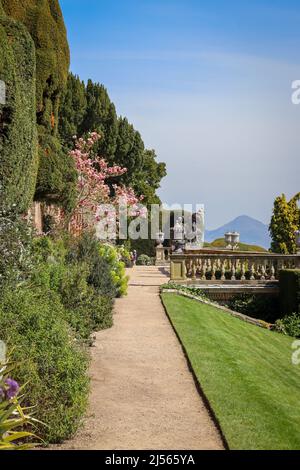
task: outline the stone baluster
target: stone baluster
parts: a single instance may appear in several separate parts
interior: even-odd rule
[[[237,261],[233,260],[231,262],[231,280],[234,281],[236,280],[236,262]]]
[[[211,280],[214,280],[212,281],[216,280],[216,274],[217,264],[215,260],[212,260],[212,264],[211,269],[212,275]]]
[[[273,259],[271,262],[270,274],[270,278],[272,281],[276,279],[276,272],[274,264],[274,263]]]
[[[261,266],[261,280],[266,280],[266,260],[263,260]]]
[[[244,281],[246,280],[246,275],[245,277],[246,271],[246,265],[245,260],[241,260],[241,280]]]
[[[202,270],[202,280],[206,280],[207,265],[207,261],[205,260],[203,261]]]
[[[196,274],[201,275],[201,258],[197,258],[196,261]]]
[[[221,263],[221,280],[224,281],[226,280],[226,261],[224,258]]]
[[[196,280],[197,276],[196,278],[197,268],[197,260],[192,260],[192,280]]]
[[[254,280],[257,278],[255,277],[256,271],[256,264],[254,260],[251,261],[250,272],[250,280]]]

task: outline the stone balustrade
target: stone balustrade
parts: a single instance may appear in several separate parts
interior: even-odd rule
[[[166,264],[170,262],[171,247],[156,246],[156,264],[157,266]]]
[[[300,255],[284,255],[269,253],[243,252],[219,250],[200,250],[196,253],[173,254],[170,256],[171,268],[171,281],[185,281],[195,283],[204,283],[208,282],[219,283],[233,283],[276,282],[279,277],[279,271],[282,269],[289,269],[300,268]]]

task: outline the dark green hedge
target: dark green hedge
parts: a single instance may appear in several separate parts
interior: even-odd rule
[[[39,157],[40,162],[36,188],[36,199],[50,203],[52,202],[61,205],[68,212],[72,210],[75,203],[77,174],[73,159],[69,156],[67,152],[63,150],[58,139],[50,135],[41,125],[39,128]]]
[[[281,308],[282,314],[286,315],[290,315],[294,313],[300,313],[300,269],[296,270],[282,270],[280,273],[280,298]]]
[[[22,212],[27,210],[31,203],[34,195],[38,163],[38,154],[36,120],[35,110],[36,106],[35,93],[35,72],[36,68],[34,44],[29,34],[24,26],[5,16],[1,6],[0,13],[0,79],[6,83],[6,105],[0,105],[0,179],[1,203],[9,207],[15,204],[18,211]]]
[[[53,202],[62,206],[68,211],[74,202],[74,193],[76,189],[76,174],[74,177],[74,167],[66,151],[63,150],[58,138],[58,113],[60,99],[68,78],[69,60],[69,49],[64,21],[58,0],[0,0],[7,15],[21,23],[26,27],[32,38],[35,45],[36,65],[35,97],[30,97],[24,93],[31,105],[35,107],[36,114],[34,118],[38,126],[39,148],[39,168],[37,180],[37,189],[35,196],[35,200],[45,200],[49,203]],[[16,57],[20,72],[26,70],[22,66],[22,57]],[[28,131],[21,133],[25,135],[30,146],[33,138]],[[23,58],[29,58],[30,54],[23,51]],[[17,128],[21,127],[16,124]]]
[[[58,0],[2,0],[2,4],[7,15],[24,24],[29,32],[34,41],[36,47],[37,67],[36,77],[37,77],[36,87],[38,122],[48,128],[49,132],[56,133],[58,120],[58,108],[60,95],[67,81],[69,67],[70,57],[69,49],[64,21]]]

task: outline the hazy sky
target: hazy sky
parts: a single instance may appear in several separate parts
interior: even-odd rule
[[[246,214],[269,223],[274,197],[284,191],[289,197],[300,190],[300,107],[291,103],[291,82],[300,78],[300,0],[95,0],[61,0],[71,48],[71,70],[85,80],[91,78],[104,84],[116,106],[118,113],[127,117],[141,133],[147,146],[156,150],[159,160],[167,162],[168,175],[162,182],[160,197],[166,203],[205,203],[207,228],[215,228],[241,214]]]

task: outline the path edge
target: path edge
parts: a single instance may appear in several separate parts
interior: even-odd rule
[[[162,306],[170,324],[178,340],[184,355],[190,372],[193,378],[197,391],[199,395],[202,399],[207,410],[213,422],[216,427],[219,434],[225,450],[230,450],[230,448],[219,421],[209,401],[209,400],[201,386],[201,385],[196,375],[190,360],[186,349],[182,341],[180,336],[175,327],[173,323],[165,305],[162,298],[162,292],[159,295]]]

